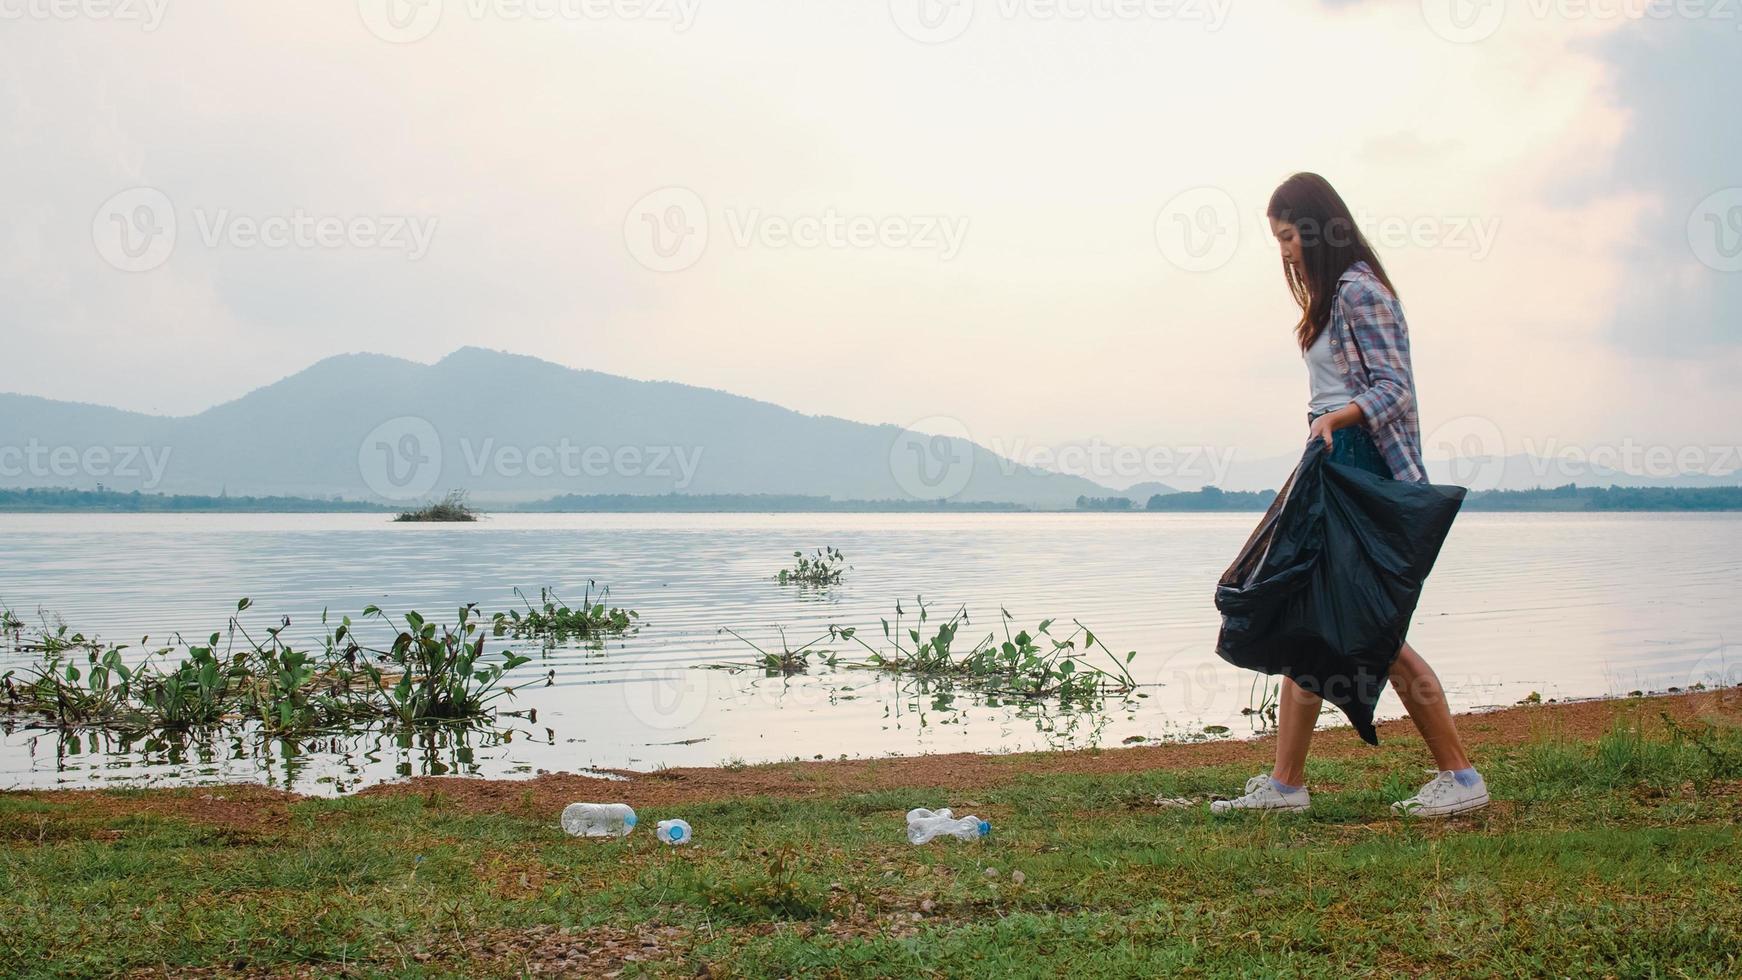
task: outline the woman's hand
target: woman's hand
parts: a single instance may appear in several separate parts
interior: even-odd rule
[[[1351,403],[1343,408],[1320,416],[1312,421],[1309,431],[1309,446],[1313,440],[1323,439],[1328,450],[1334,447],[1333,438],[1333,431],[1361,423],[1364,415],[1358,405]]]

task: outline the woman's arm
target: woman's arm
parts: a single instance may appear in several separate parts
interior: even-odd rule
[[[1381,426],[1407,413],[1414,405],[1415,397],[1407,330],[1395,297],[1372,283],[1357,280],[1346,284],[1337,296],[1340,311],[1359,347],[1359,351],[1345,351],[1345,362],[1364,363],[1369,387],[1357,394],[1350,405],[1357,414],[1345,425],[1361,421],[1363,416],[1371,426]]]

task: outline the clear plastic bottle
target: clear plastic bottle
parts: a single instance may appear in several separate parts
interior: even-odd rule
[[[691,842],[692,836],[692,829],[688,823],[681,819],[671,819],[658,822],[656,830],[656,837],[663,843],[670,845],[685,845]]]
[[[951,836],[966,841],[978,840],[988,835],[991,829],[990,823],[972,815],[956,818],[947,808],[936,812],[920,810],[910,812],[908,824],[908,838],[911,844],[922,845],[940,836]]]
[[[626,804],[573,803],[566,807],[561,816],[562,827],[569,835],[588,837],[622,837],[630,833],[636,825],[637,817],[634,809]]]

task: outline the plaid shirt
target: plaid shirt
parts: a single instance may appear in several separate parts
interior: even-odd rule
[[[1328,328],[1333,359],[1344,375],[1354,404],[1361,408],[1365,423],[1395,479],[1426,483],[1407,328],[1400,304],[1364,261],[1355,263],[1340,276]]]

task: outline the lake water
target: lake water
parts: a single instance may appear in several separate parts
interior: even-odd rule
[[[245,622],[264,626],[290,616],[289,636],[318,637],[321,609],[357,616],[367,604],[444,619],[466,601],[490,612],[518,607],[514,586],[534,595],[545,584],[577,603],[590,580],[610,587],[610,602],[640,611],[640,632],[597,649],[562,647],[524,667],[514,709],[536,709],[536,721],[515,719],[507,735],[420,738],[406,744],[362,734],[287,745],[240,734],[183,745],[120,744],[107,736],[8,726],[0,750],[0,788],[248,781],[335,793],[408,774],[455,772],[510,778],[545,771],[717,764],[780,759],[1111,745],[1142,737],[1191,737],[1219,724],[1238,736],[1254,729],[1252,676],[1217,660],[1213,586],[1259,515],[1112,514],[808,515],[499,515],[475,525],[393,525],[380,515],[0,515],[0,600],[29,623],[41,612],[114,642],[219,631],[244,595],[255,600]],[[1549,699],[1610,695],[1738,676],[1742,625],[1742,516],[1465,514],[1453,530],[1418,611],[1410,639],[1437,669],[1458,709],[1512,703],[1534,691]],[[960,697],[940,708],[934,694],[862,671],[818,669],[792,678],[705,668],[755,657],[726,627],[764,646],[801,645],[839,624],[877,641],[898,600],[911,618],[919,594],[941,619],[965,604],[970,620],[962,640],[1002,630],[1000,607],[1027,629],[1043,619],[1079,620],[1132,662],[1143,695],[1090,712],[1037,712]],[[853,567],[843,583],[820,593],[779,586],[773,577],[795,550],[840,547]],[[1400,717],[1402,707],[1388,691],[1380,714]],[[0,671],[28,661],[16,652],[0,659]]]

